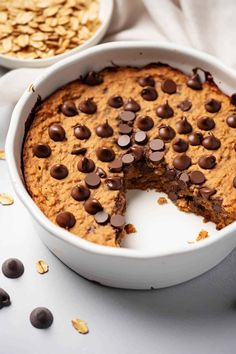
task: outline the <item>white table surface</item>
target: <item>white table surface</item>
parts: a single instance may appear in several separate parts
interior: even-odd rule
[[[226,260],[209,272],[187,283],[166,289],[147,291],[129,291],[108,288],[94,284],[82,278],[63,265],[42,243],[36,235],[29,215],[12,190],[5,161],[0,161],[0,192],[5,192],[14,196],[16,202],[11,206],[0,206],[0,264],[9,257],[17,257],[22,260],[25,266],[25,274],[19,279],[8,279],[0,273],[0,286],[10,293],[12,303],[11,307],[0,309],[0,354],[76,354],[80,353],[93,354],[141,354],[145,353],[152,354],[235,354],[236,348],[236,251],[230,254]],[[54,323],[49,330],[38,330],[32,327],[29,321],[29,314],[36,306],[46,306],[54,313]],[[70,320],[77,317],[87,321],[91,333],[85,335],[78,334],[71,325]],[[4,107],[0,109],[0,148],[3,147],[9,108]],[[39,275],[35,269],[35,262],[42,258],[49,264],[50,270],[46,275]]]

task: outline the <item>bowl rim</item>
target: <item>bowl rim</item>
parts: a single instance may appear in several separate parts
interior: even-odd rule
[[[17,65],[20,67],[24,62],[24,66],[29,68],[36,67],[46,67],[55,63],[61,60],[77,53],[90,47],[95,43],[97,44],[105,34],[109,26],[113,12],[114,4],[114,0],[98,0],[101,2],[103,1],[103,6],[106,10],[104,19],[101,23],[101,25],[94,34],[93,36],[92,36],[82,44],[77,46],[65,53],[58,54],[48,58],[34,59],[27,59],[10,56],[4,54],[0,54],[0,61],[5,61],[9,65]],[[1,63],[2,66],[7,66],[3,64],[5,63]]]
[[[14,155],[14,140],[17,133],[18,122],[21,112],[29,97],[29,93],[26,89],[16,105],[12,114],[11,121],[6,142],[6,156],[10,177],[15,191],[18,196],[34,219],[47,231],[51,234],[50,237],[55,237],[63,241],[81,249],[86,252],[93,253],[99,255],[121,257],[121,258],[146,259],[168,256],[180,255],[191,252],[195,252],[203,248],[210,246],[231,235],[236,229],[236,221],[217,232],[217,237],[211,237],[195,243],[191,244],[191,248],[184,248],[171,251],[145,250],[140,250],[124,248],[118,248],[100,245],[90,242],[75,235],[66,230],[61,228],[48,219],[39,208],[30,196],[25,187],[18,171],[17,164]],[[209,54],[179,45],[166,43],[158,43],[154,41],[125,41],[120,42],[112,42],[103,44],[87,49],[81,53],[68,57],[63,60],[56,63],[52,66],[46,69],[43,75],[34,80],[34,86],[47,80],[50,75],[54,75],[61,67],[69,65],[77,61],[82,57],[104,51],[116,49],[123,50],[130,48],[147,49],[155,48],[161,50],[167,50],[181,53],[185,55],[194,57],[194,59],[204,60],[209,64],[231,76],[236,80],[236,74],[234,70],[229,68],[219,60]]]

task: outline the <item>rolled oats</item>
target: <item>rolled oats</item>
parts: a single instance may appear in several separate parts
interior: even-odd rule
[[[43,260],[39,260],[36,264],[36,269],[39,274],[44,274],[48,272],[49,268],[48,264]]]
[[[75,319],[71,321],[71,322],[73,326],[79,333],[83,334],[87,334],[89,331],[89,329],[86,323],[85,322],[85,321],[79,319]]]
[[[0,193],[0,204],[4,205],[2,206],[12,205],[14,203],[14,199],[9,195],[5,193]]]

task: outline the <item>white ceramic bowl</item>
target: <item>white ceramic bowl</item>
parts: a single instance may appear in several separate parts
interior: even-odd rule
[[[137,235],[127,237],[124,248],[112,248],[94,244],[80,238],[53,224],[40,210],[26,191],[21,172],[21,151],[24,132],[24,124],[39,94],[43,99],[56,89],[92,69],[99,70],[112,64],[136,66],[142,66],[151,62],[158,62],[167,63],[188,73],[195,67],[200,67],[212,73],[217,83],[225,93],[232,93],[236,88],[236,76],[235,72],[226,67],[216,59],[206,54],[174,45],[166,44],[160,45],[155,42],[121,42],[100,45],[68,58],[47,69],[42,76],[34,82],[35,92],[25,92],[15,107],[12,117],[6,145],[7,160],[13,185],[17,194],[32,216],[39,235],[43,241],[55,255],[71,268],[86,278],[111,286],[136,289],[146,289],[170,286],[193,278],[208,270],[225,258],[236,245],[236,223],[231,224],[220,231],[216,231],[212,223],[202,225],[202,218],[178,211],[176,207],[170,203],[166,206],[158,207],[156,201],[156,193],[129,191],[128,204],[128,221],[132,221],[139,231]],[[211,237],[189,245],[187,241],[195,238],[200,228],[208,228]]]
[[[25,67],[36,68],[46,67],[51,65],[65,58],[83,50],[90,47],[95,45],[100,42],[100,41],[105,34],[109,26],[111,19],[113,10],[114,0],[100,0],[100,6],[99,17],[101,21],[101,25],[93,36],[86,41],[82,44],[67,52],[62,54],[44,59],[21,59],[14,57],[9,56],[0,54],[0,66],[4,66],[4,67],[12,69]]]

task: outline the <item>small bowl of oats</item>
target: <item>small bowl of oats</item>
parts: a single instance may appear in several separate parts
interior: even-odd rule
[[[62,59],[98,43],[106,33],[111,19],[113,8],[113,0],[0,0],[0,65],[8,68],[31,67],[46,67],[53,64]]]

